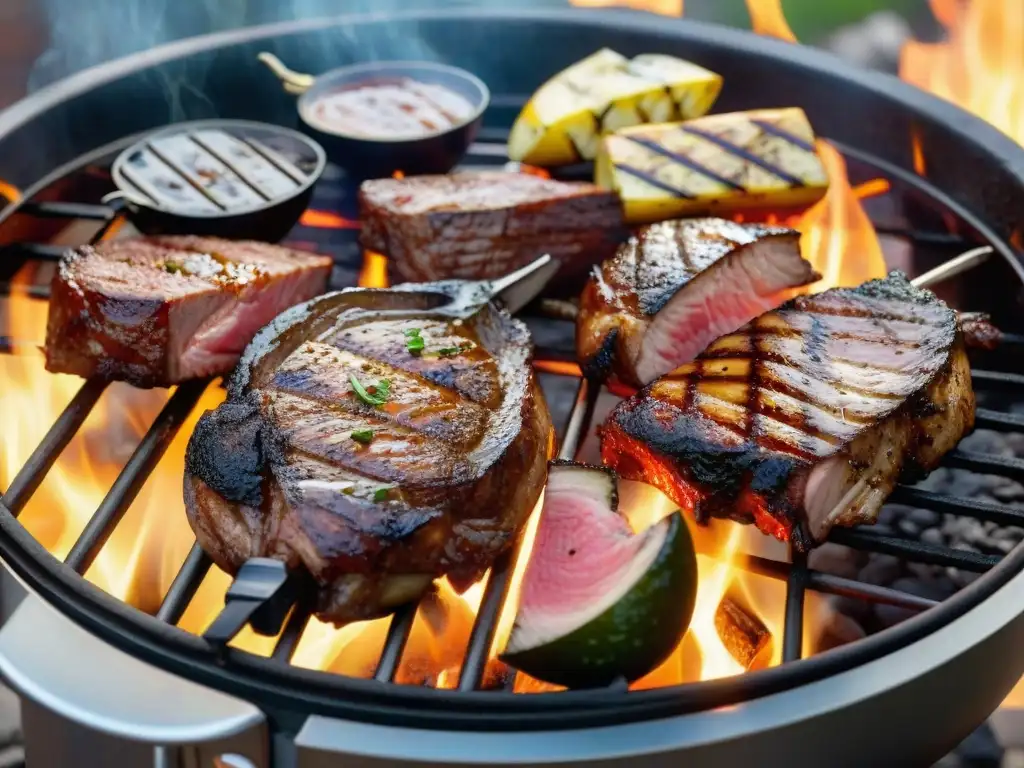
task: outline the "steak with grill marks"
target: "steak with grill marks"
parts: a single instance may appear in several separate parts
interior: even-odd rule
[[[963,336],[956,314],[930,292],[913,287],[901,273],[894,272],[884,279],[871,281],[855,289],[836,289],[796,299],[711,344],[701,355],[617,405],[602,431],[602,457],[623,476],[653,484],[702,521],[715,516],[749,523],[804,550],[823,540],[832,527],[875,522],[882,504],[897,482],[912,480],[933,468],[974,425],[974,398]]]
[[[368,249],[387,255],[391,269],[403,280],[422,281],[453,278],[481,280],[499,278],[547,254],[560,263],[558,282],[578,290],[591,266],[610,256],[627,235],[618,195],[590,183],[558,181],[524,173],[492,172],[468,172],[436,176],[415,176],[402,179],[379,179],[364,182],[360,189],[361,244]]]
[[[167,236],[115,240],[71,250],[62,260],[52,281],[46,344],[46,366],[49,371],[126,381],[141,387],[168,386],[189,379],[223,374],[230,370],[256,332],[284,310],[323,292],[332,267],[332,259],[263,243],[188,236]]]
[[[577,326],[577,356],[587,376],[602,378],[610,371],[627,384],[643,385],[689,361],[719,336],[733,331],[760,314],[781,304],[785,291],[820,279],[809,263],[800,257],[798,232],[786,228],[739,224],[721,219],[707,218],[663,222],[645,227],[619,249],[615,258],[596,268],[581,297]]]
[[[311,574],[319,586],[318,616],[338,624],[380,616],[421,595],[435,578],[444,575],[463,586],[478,578],[513,541],[542,493],[552,434],[549,414],[531,368],[532,347],[525,325],[471,294],[475,284],[446,283],[381,290],[351,289],[319,298],[286,312],[258,335],[241,360],[224,405],[202,416],[188,446],[184,489],[187,513],[200,544],[219,566],[232,573],[250,557],[274,557]]]

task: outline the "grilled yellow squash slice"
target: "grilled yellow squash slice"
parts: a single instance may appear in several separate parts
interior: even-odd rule
[[[828,186],[827,173],[815,149],[815,134],[804,112],[796,107],[706,116],[691,121],[626,128],[604,137],[595,164],[595,183],[620,193],[627,222],[640,223],[690,216],[769,207],[794,208],[811,204],[823,196]]]
[[[684,60],[661,54],[645,54],[629,59],[610,49],[602,49],[559,73],[540,87],[516,119],[509,136],[508,153],[512,160],[540,166],[554,166],[594,159],[603,133],[647,122],[662,122],[699,117],[709,110],[721,90],[722,78],[717,74]]]

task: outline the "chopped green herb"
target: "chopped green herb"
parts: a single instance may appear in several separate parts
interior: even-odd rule
[[[416,355],[423,351],[425,344],[424,340],[421,335],[421,331],[417,328],[407,329],[404,333],[407,338],[406,343],[407,348],[410,353]]]
[[[183,266],[175,262],[167,262],[164,264],[164,268],[168,273],[177,274],[181,274],[185,271]]]
[[[364,444],[369,444],[372,440],[374,436],[374,431],[370,429],[363,429],[361,430],[353,430],[351,433],[351,438],[357,442]]]
[[[388,400],[390,383],[388,379],[382,379],[375,385],[365,388],[354,375],[350,375],[349,379],[353,390],[360,400],[370,405],[377,407],[381,406]]]
[[[388,500],[391,489],[391,487],[386,486],[378,488],[374,491],[373,498],[373,502],[382,502]]]
[[[346,495],[353,495],[355,491],[355,487],[351,485],[342,489],[342,493]]]
[[[454,347],[445,347],[438,350],[438,355],[441,357],[450,357],[455,356],[465,351],[469,350],[472,346],[472,344],[467,342]]]

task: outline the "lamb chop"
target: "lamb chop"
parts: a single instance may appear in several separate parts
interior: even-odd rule
[[[332,267],[332,259],[263,243],[232,241],[206,237],[168,236],[116,240],[76,249],[65,255],[52,281],[46,344],[46,366],[49,371],[127,381],[139,387],[168,386],[188,379],[228,373],[256,332],[283,310],[323,292]]]
[[[586,376],[602,378],[610,371],[627,384],[643,385],[689,361],[720,335],[732,332],[761,313],[779,305],[785,298],[782,292],[820,279],[809,263],[800,257],[798,232],[785,228],[739,224],[721,219],[707,218],[663,222],[645,227],[619,249],[615,258],[596,268],[581,297],[577,326],[577,353]]]
[[[200,544],[219,566],[232,574],[250,557],[272,557],[309,572],[318,586],[317,612],[321,619],[339,624],[380,616],[421,595],[441,575],[463,586],[478,578],[513,541],[540,497],[552,438],[550,416],[530,365],[532,349],[526,326],[492,303],[480,304],[480,283],[451,282],[379,290],[347,289],[292,308],[259,333],[245,353],[230,384],[228,401],[201,418],[188,446],[184,490],[187,514]]]
[[[897,482],[912,480],[929,471],[974,425],[974,399],[963,335],[956,313],[928,291],[912,286],[902,273],[896,272],[853,289],[836,289],[796,299],[711,344],[701,355],[617,405],[602,431],[602,458],[624,477],[648,481],[703,521],[715,516],[748,523],[805,551],[823,540],[832,527],[875,522],[882,504]]]
[[[561,263],[558,282],[578,289],[591,265],[611,256],[627,235],[617,194],[588,183],[555,181],[524,173],[490,172],[470,172],[436,176],[418,176],[401,179],[379,179],[364,182],[360,189],[361,242],[365,248],[385,254],[399,279],[421,281],[453,278],[486,280],[501,277],[547,253]]]

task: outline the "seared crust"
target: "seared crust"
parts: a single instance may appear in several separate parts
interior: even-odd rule
[[[711,345],[702,355],[618,405],[602,430],[602,458],[624,477],[649,481],[703,521],[715,516],[756,524],[761,530],[805,549],[824,538],[832,526],[873,522],[884,499],[896,482],[932,469],[974,423],[974,399],[962,336],[955,314],[930,292],[913,287],[901,273],[852,289],[838,289],[796,299]],[[831,499],[827,504],[808,504],[809,497]]]
[[[238,355],[223,354],[211,367],[197,372],[182,363],[186,348],[211,319],[229,315],[235,302],[251,315],[264,309],[269,318],[289,304],[305,300],[324,289],[333,262],[329,258],[262,243],[184,236],[121,239],[71,250],[62,259],[52,281],[46,344],[46,367],[50,371],[129,382],[140,387],[167,386],[198,375],[214,375],[229,371]],[[240,351],[248,337],[234,341]]]
[[[592,184],[545,179],[530,174],[499,172],[478,172],[364,181],[359,191],[362,246],[389,256],[389,266],[400,279],[422,281],[453,278],[481,280],[501,277],[547,253],[561,263],[558,280],[578,289],[591,265],[611,256],[627,235],[617,194]]]
[[[199,542],[221,568],[233,573],[250,556],[271,556],[309,571],[319,585],[318,616],[339,624],[383,615],[421,594],[435,577],[446,575],[458,584],[470,584],[511,544],[534,507],[543,486],[552,433],[549,414],[530,366],[531,349],[525,326],[489,304],[475,313],[460,284],[373,291],[354,289],[325,296],[287,312],[253,341],[230,385],[228,402],[202,417],[187,450],[185,486],[186,510]],[[390,398],[384,408],[372,408],[353,397],[345,373],[352,357],[358,358],[359,377],[372,382],[385,374],[391,382]],[[478,344],[472,349],[451,357],[431,356],[444,328],[455,328]],[[418,357],[405,349],[403,327],[414,322],[429,344]],[[351,439],[351,431],[367,428],[374,433],[368,446]],[[387,485],[386,499],[375,493]]]
[[[602,380],[611,373],[628,384],[641,385],[647,383],[638,376],[637,365],[644,339],[655,317],[673,298],[699,284],[714,283],[719,272],[727,269],[730,262],[742,258],[749,247],[777,244],[793,253],[798,267],[785,287],[795,287],[820,278],[808,264],[797,257],[799,233],[788,228],[736,223],[727,220],[706,218],[663,222],[641,228],[628,242],[619,247],[615,257],[595,268],[582,293],[577,323],[577,355],[586,376]],[[727,330],[732,330],[752,318],[752,312]],[[720,305],[729,305],[729,299],[723,296]],[[707,333],[706,326],[694,331]]]

